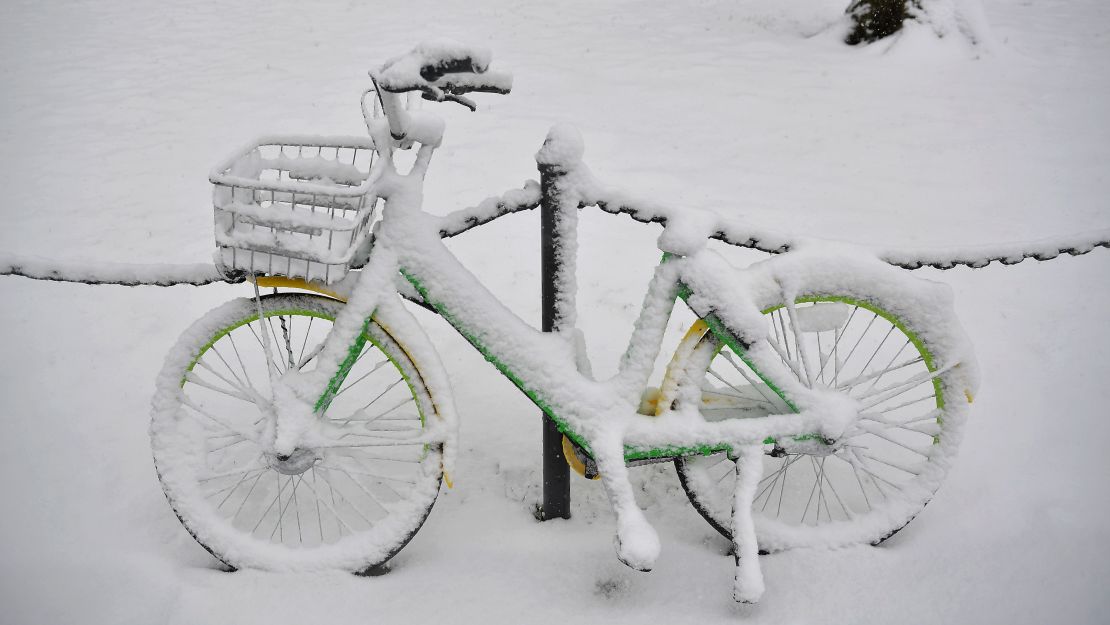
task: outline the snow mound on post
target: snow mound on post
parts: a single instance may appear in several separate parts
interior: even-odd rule
[[[562,123],[552,126],[540,150],[536,153],[535,158],[539,165],[562,165],[576,163],[581,160],[584,153],[584,142],[582,136],[575,126],[567,123]]]

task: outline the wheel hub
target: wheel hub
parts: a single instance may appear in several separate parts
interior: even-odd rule
[[[297,448],[289,456],[271,453],[267,454],[267,463],[269,467],[278,472],[285,475],[299,475],[303,473],[313,466],[320,459],[314,450],[302,448]]]

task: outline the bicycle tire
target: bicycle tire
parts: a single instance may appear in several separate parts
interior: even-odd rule
[[[324,414],[331,426],[340,427],[345,446],[301,452],[283,461],[267,454],[262,443],[268,421],[260,406],[271,396],[261,332],[269,332],[275,369],[312,370],[318,346],[344,303],[309,294],[280,294],[254,299],[236,299],[206,314],[185,331],[167,358],[158,380],[150,431],[155,468],[168,501],[187,532],[227,567],[290,571],[341,570],[365,574],[389,560],[412,539],[431,511],[442,482],[442,445],[403,442],[402,437],[418,435],[436,412],[435,402],[417,367],[399,341],[375,318],[366,325],[367,342],[340,390]],[[378,445],[383,435],[399,442]]]

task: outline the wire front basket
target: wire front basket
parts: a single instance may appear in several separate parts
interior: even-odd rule
[[[379,199],[374,189],[379,172],[373,140],[360,137],[307,137],[285,136],[259,139],[212,171],[210,181],[215,185],[213,198],[215,222],[216,262],[225,273],[287,276],[329,284],[344,278],[350,269],[364,266],[372,243],[371,228]]]

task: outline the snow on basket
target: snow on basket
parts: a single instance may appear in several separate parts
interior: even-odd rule
[[[213,170],[209,179],[215,186],[213,195],[217,263],[226,272],[285,276],[327,283],[341,280],[351,268],[361,267],[366,261],[372,240],[370,231],[378,198],[375,185],[381,171],[372,139],[360,137],[340,137],[270,136],[254,141]]]

